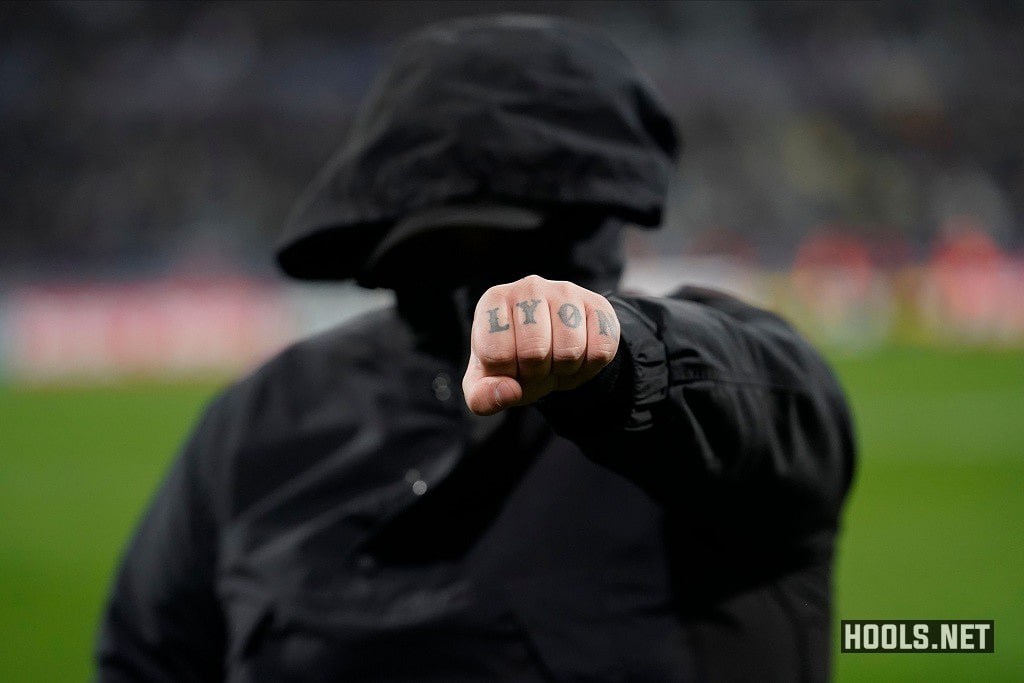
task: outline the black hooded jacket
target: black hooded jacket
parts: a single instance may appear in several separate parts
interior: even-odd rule
[[[400,218],[432,206],[500,202],[546,210],[598,210],[645,228],[659,226],[667,188],[681,144],[673,123],[654,89],[615,45],[598,32],[576,23],[543,17],[509,15],[448,21],[425,28],[401,43],[357,115],[346,142],[318,176],[290,214],[277,257],[282,269],[292,276],[307,279],[362,278],[374,247]]]
[[[98,648],[98,679],[102,681],[689,681],[818,681],[828,679],[832,559],[841,506],[851,480],[854,454],[849,414],[840,388],[821,357],[780,318],[722,294],[686,287],[670,298],[608,295],[620,321],[622,342],[614,362],[582,388],[492,417],[477,417],[466,409],[459,385],[466,359],[460,317],[454,298],[427,316],[414,293],[399,291],[399,307],[370,314],[291,347],[224,392],[209,408],[171,469],[126,552],[103,621]],[[349,277],[359,265],[325,258],[322,250],[347,234],[364,254],[403,210],[418,210],[405,195],[391,217],[358,218],[344,199],[354,186],[343,178],[322,177],[294,218],[281,262],[294,273],[312,277]],[[639,134],[631,150],[649,158],[634,171],[654,197],[668,180],[650,171],[676,151]],[[562,25],[527,24],[555,62],[571,66]],[[435,43],[476,45],[456,37],[482,30],[470,23],[432,29]],[[644,195],[634,191],[603,205],[610,214],[627,217]],[[511,199],[534,208],[558,199],[525,192]],[[439,196],[430,201],[468,201],[473,197]],[[294,245],[314,241],[313,255]]]

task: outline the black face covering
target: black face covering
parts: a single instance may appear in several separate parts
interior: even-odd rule
[[[512,281],[533,273],[552,280],[568,280],[595,291],[607,291],[616,287],[624,266],[621,238],[621,221],[612,217],[558,212],[548,214],[543,225],[531,230],[512,230],[482,226],[450,228],[440,227],[416,235],[395,245],[361,271],[356,280],[363,286],[391,288],[399,292],[425,289],[451,291],[463,287],[477,288],[482,291],[491,286]]]
[[[489,287],[514,281],[531,274],[554,280],[566,280],[602,294],[615,290],[624,267],[620,220],[612,218],[575,218],[571,225],[568,216],[552,216],[548,222],[558,221],[559,230],[551,229],[546,225],[532,231],[506,231],[484,228],[439,229],[416,237],[397,245],[359,280],[364,285],[389,287],[395,289],[399,312],[413,327],[428,350],[446,357],[461,358],[468,355],[469,327],[478,299]]]

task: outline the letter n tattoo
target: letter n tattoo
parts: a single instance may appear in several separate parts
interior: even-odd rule
[[[540,299],[532,299],[530,302],[522,301],[517,303],[516,306],[522,309],[524,316],[523,324],[535,324],[536,322],[534,315],[536,309],[540,302]]]
[[[493,333],[508,330],[510,326],[507,322],[504,326],[499,324],[497,313],[499,309],[497,308],[493,308],[488,310],[490,326],[490,332]]]
[[[613,336],[615,331],[615,324],[610,316],[601,310],[597,310],[596,313],[599,324],[599,335]]]

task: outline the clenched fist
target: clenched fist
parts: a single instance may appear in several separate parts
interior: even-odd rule
[[[534,274],[512,283],[492,287],[483,294],[476,306],[472,328],[470,361],[462,384],[468,407],[477,415],[491,415],[511,406],[528,405],[552,392],[576,388],[591,379],[615,357],[619,342],[619,323],[613,308],[604,297],[570,282],[549,281]]]

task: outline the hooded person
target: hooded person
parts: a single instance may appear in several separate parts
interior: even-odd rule
[[[821,357],[780,318],[722,294],[689,287],[663,298],[619,294],[623,225],[657,226],[680,144],[670,117],[646,80],[612,43],[588,28],[554,18],[505,16],[443,22],[418,32],[400,46],[354,122],[347,142],[298,203],[277,253],[280,266],[294,278],[344,280],[395,290],[397,304],[298,343],[225,391],[208,409],[163,483],[126,551],[102,623],[98,647],[99,681],[482,681],[815,681],[828,679],[832,560],[841,509],[852,476],[854,451],[849,415],[841,390]]]

